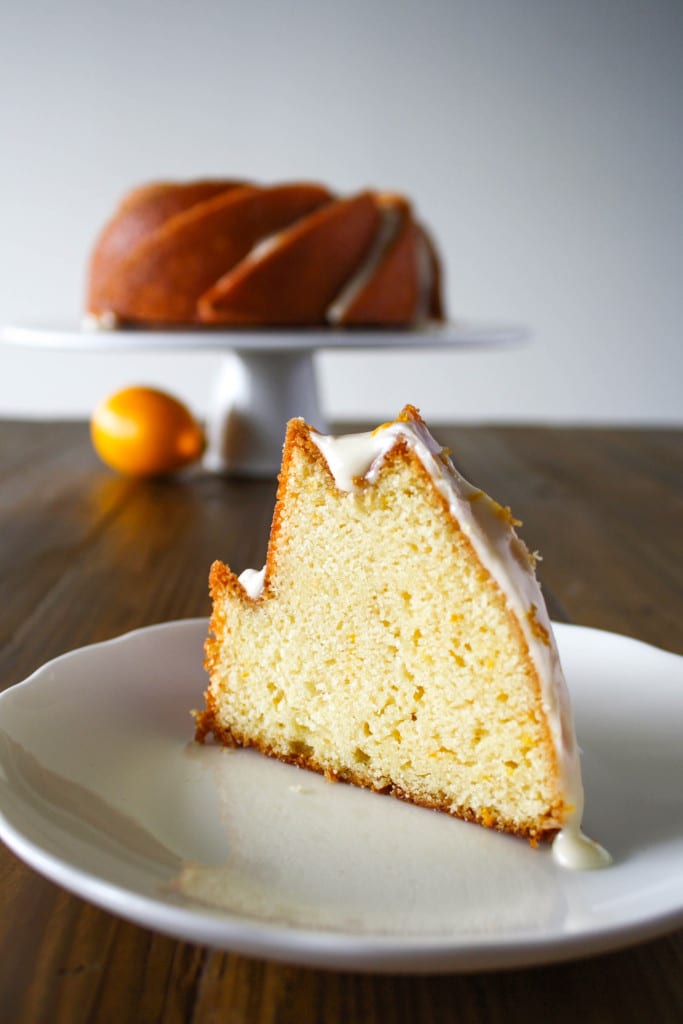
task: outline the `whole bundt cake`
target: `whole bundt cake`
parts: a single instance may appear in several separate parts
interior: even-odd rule
[[[126,196],[100,234],[91,257],[87,294],[87,313],[104,323],[140,325],[313,326],[409,326],[443,318],[439,259],[428,233],[415,219],[408,199],[396,194],[368,191],[342,198],[319,184],[299,182],[265,186],[230,180],[207,180],[184,183],[158,183],[140,187]]]

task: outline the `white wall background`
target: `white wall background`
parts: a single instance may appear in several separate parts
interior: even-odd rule
[[[123,191],[147,179],[208,175],[242,176],[266,181],[301,177],[322,180],[344,192],[371,185],[408,192],[438,239],[446,267],[449,310],[459,316],[528,323],[535,331],[534,343],[518,350],[459,354],[325,354],[319,364],[323,401],[329,416],[387,417],[409,399],[433,420],[671,422],[683,419],[682,243],[683,235],[683,4],[678,0],[420,0],[289,0],[197,0],[125,0],[109,5],[88,0],[57,2],[0,3],[0,323],[25,319],[61,321],[79,316],[85,263],[93,237]],[[0,345],[0,415],[85,415],[108,389],[142,380],[169,388],[202,411],[218,359],[210,355],[115,355],[47,352]]]

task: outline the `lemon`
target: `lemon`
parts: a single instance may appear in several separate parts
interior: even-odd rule
[[[92,414],[90,425],[93,446],[103,462],[116,471],[128,476],[146,477],[170,474],[198,459],[204,450],[205,440],[202,428],[184,404],[169,394],[151,387],[135,386],[120,390],[102,400]]]

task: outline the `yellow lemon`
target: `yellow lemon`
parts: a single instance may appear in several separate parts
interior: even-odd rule
[[[205,438],[201,427],[184,404],[165,392],[150,387],[136,386],[118,391],[100,402],[92,415],[90,426],[93,445],[100,458],[111,468],[125,475],[143,477],[169,474],[196,460],[204,450]]]

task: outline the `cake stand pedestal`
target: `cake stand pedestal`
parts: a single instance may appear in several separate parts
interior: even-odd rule
[[[223,356],[208,404],[205,427],[207,438],[204,466],[210,472],[239,476],[266,477],[277,475],[280,467],[285,425],[289,419],[300,416],[324,432],[327,428],[321,409],[313,357],[316,350],[369,350],[478,349],[519,343],[529,336],[523,327],[455,322],[405,330],[375,329],[281,329],[265,330],[183,329],[169,330],[99,329],[89,326],[8,325],[0,329],[0,341],[16,345],[107,353],[130,351],[217,351]]]
[[[272,352],[237,350],[223,356],[209,405],[206,426],[207,447],[204,457],[205,468],[212,472],[257,476],[274,476],[279,471],[285,426],[289,419],[300,416],[323,432],[328,429],[320,408],[312,352]]]

